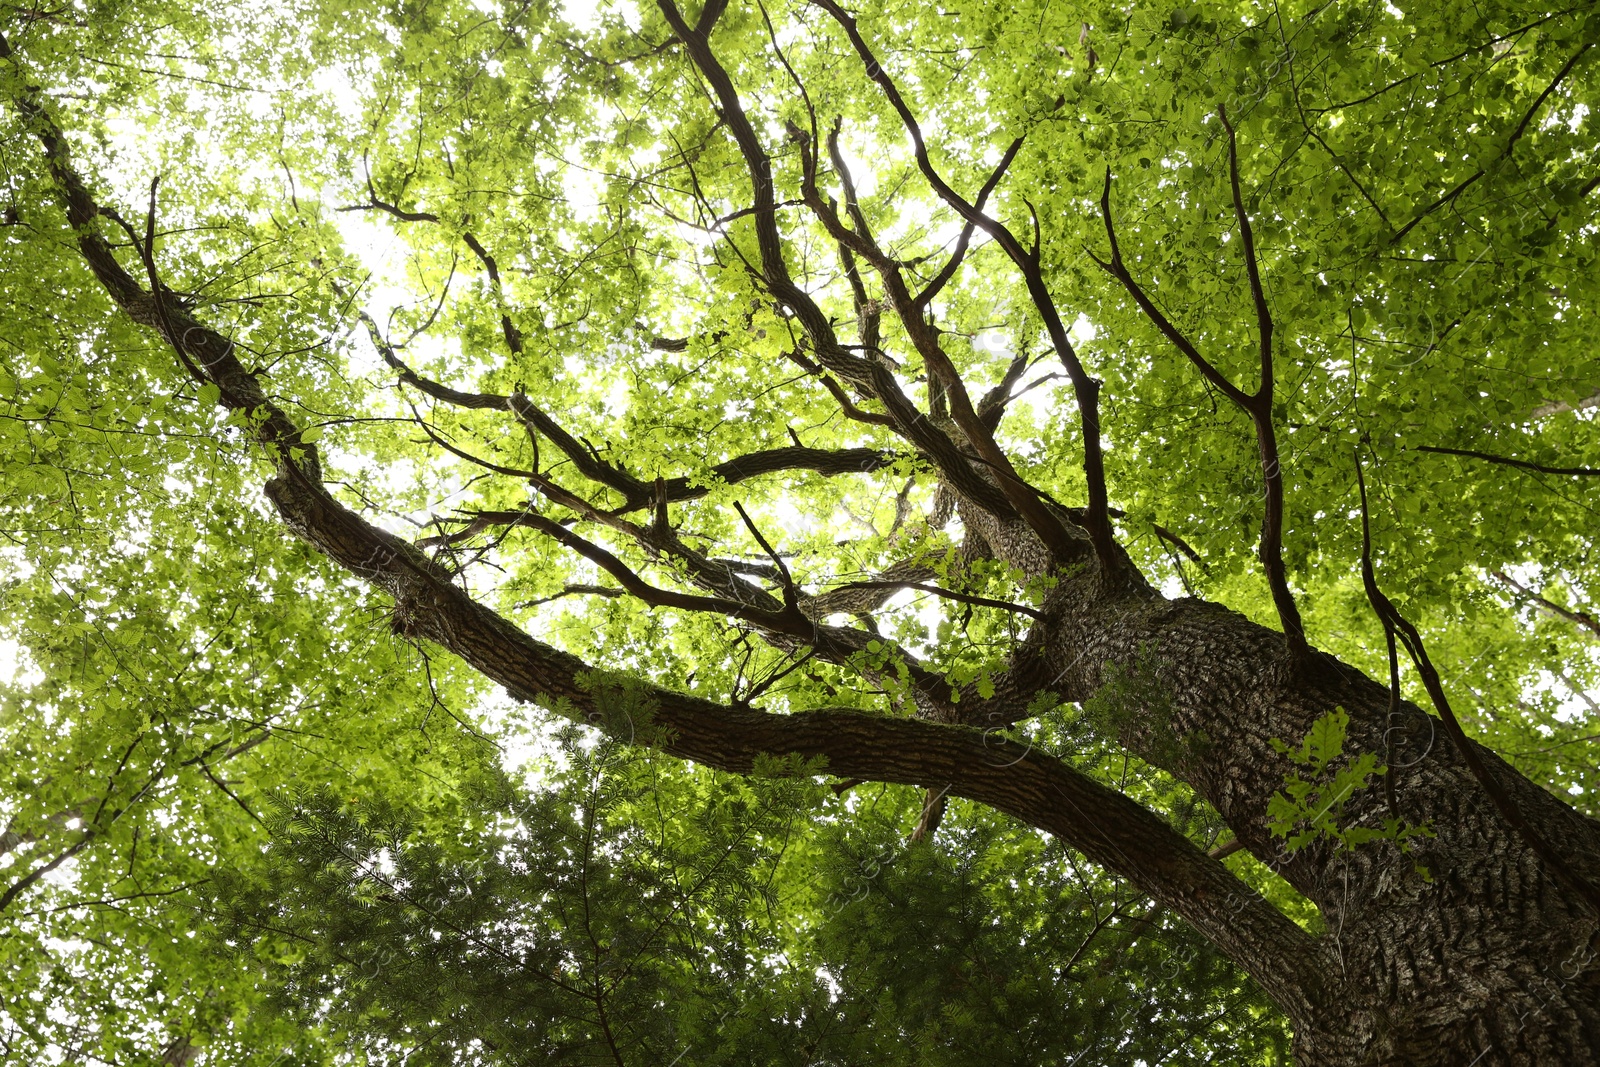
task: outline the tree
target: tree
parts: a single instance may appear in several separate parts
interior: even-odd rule
[[[713,787],[793,807],[880,783],[917,788],[909,885],[931,894],[985,848],[967,839],[932,857],[952,797],[963,836],[999,813],[1051,838],[1153,903],[1123,934],[1178,917],[1284,1014],[1300,1064],[1595,1063],[1600,1047],[1600,845],[1593,782],[1595,440],[1594,13],[1513,5],[906,5],[683,8],[664,0],[572,22],[548,5],[406,2],[377,16],[317,3],[253,16],[140,2],[103,9],[9,7],[4,32],[8,209],[7,524],[17,568],[7,612],[35,676],[13,699],[6,742],[19,756],[1,908],[14,908],[79,863],[209,877],[182,842],[254,876],[212,876],[215,944],[248,942],[312,1008],[350,990],[351,944],[402,946],[433,963],[400,986],[480,990],[461,1002],[490,1014],[497,965],[462,929],[548,928],[527,881],[544,849],[502,869],[461,927],[439,873],[489,845],[513,795],[466,731],[440,731],[481,680],[570,721],[598,735],[752,781],[664,770],[684,823],[660,822],[659,848],[706,860],[726,837],[683,829]],[[875,1055],[806,1031],[828,998],[753,975],[739,990],[793,1020],[746,1047]],[[691,909],[736,947],[779,937],[712,881]],[[375,993],[364,1016],[383,1055],[433,1024]],[[438,1044],[441,1058],[510,1055],[491,1035],[506,1014]],[[1202,1019],[1233,988],[1214,971],[1184,978],[1205,996],[1175,1014]],[[627,937],[626,880],[606,883],[607,928]],[[529,840],[557,851],[571,828],[544,809]],[[996,862],[1015,881],[1042,860],[1013,842]],[[153,975],[194,966],[166,929]],[[282,751],[301,736],[308,752],[359,754],[333,769]],[[212,1004],[248,959],[208,971]],[[615,826],[596,792],[579,825]],[[647,1014],[665,984],[625,993]],[[916,1029],[903,996],[887,1025]],[[380,859],[410,873],[385,890]],[[1235,1019],[1241,1050],[1265,1032]],[[623,989],[600,974],[588,1003]],[[186,1032],[163,1055],[193,1057]]]

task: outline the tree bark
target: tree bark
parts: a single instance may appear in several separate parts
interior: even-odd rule
[[[1280,1002],[1295,1024],[1297,1061],[1306,1065],[1403,1064],[1600,1064],[1600,925],[1584,899],[1569,889],[1502,817],[1435,721],[1407,701],[1392,721],[1388,689],[1326,654],[1299,671],[1281,636],[1221,607],[1193,599],[1167,600],[1143,586],[1106,598],[1086,575],[1058,588],[1056,623],[1046,643],[1046,668],[1069,699],[1090,698],[1116,673],[1138,675],[1137,696],[1119,708],[1119,738],[1128,749],[1178,775],[1217,808],[1242,844],[1318,906],[1326,927],[1316,952],[1322,984],[1307,990],[1305,1010]],[[1324,842],[1287,855],[1267,827],[1266,804],[1294,767],[1271,741],[1298,742],[1316,719],[1337,707],[1350,715],[1346,752],[1384,752],[1388,732],[1400,815],[1434,832],[1407,856],[1385,842],[1343,849]],[[1591,885],[1600,877],[1600,825],[1529,781],[1487,749],[1477,751],[1528,820]],[[1026,530],[985,530],[1000,555],[1019,566],[1035,566],[1039,555]],[[1346,825],[1377,827],[1389,814],[1381,788],[1357,792],[1346,805]]]

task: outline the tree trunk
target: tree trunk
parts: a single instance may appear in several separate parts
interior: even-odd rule
[[[1140,649],[1153,650],[1170,704],[1124,726],[1124,742],[1159,762],[1177,739],[1204,736],[1206,742],[1183,746],[1175,770],[1218,809],[1242,843],[1318,906],[1327,929],[1320,946],[1326,985],[1311,996],[1309,1014],[1293,1011],[1299,1060],[1305,1064],[1600,1064],[1600,982],[1595,917],[1584,900],[1554,875],[1502,816],[1433,720],[1407,704],[1392,732],[1396,800],[1403,819],[1434,832],[1407,856],[1386,841],[1354,847],[1320,843],[1287,855],[1265,827],[1266,804],[1293,768],[1268,742],[1300,740],[1315,719],[1338,706],[1351,716],[1346,751],[1384,751],[1388,690],[1328,658],[1296,676],[1281,653],[1281,639],[1215,607],[1190,601],[1126,611],[1115,637],[1089,622],[1079,639],[1118,647],[1120,664],[1139,663]],[[1600,827],[1535,786],[1486,750],[1479,751],[1530,822],[1592,884],[1600,875]],[[1354,794],[1346,809],[1346,826],[1378,826],[1390,814],[1381,787]],[[1169,714],[1167,732],[1150,719]]]
[[[1318,906],[1327,929],[1317,946],[1317,980],[1302,986],[1299,1000],[1273,994],[1295,1023],[1297,1061],[1306,1067],[1370,1065],[1600,1065],[1600,925],[1589,905],[1508,825],[1436,721],[1408,702],[1391,721],[1388,690],[1347,665],[1323,655],[1296,669],[1282,636],[1221,607],[1191,599],[1168,601],[1141,584],[1113,598],[1100,594],[1088,572],[1056,590],[1058,621],[1046,640],[1045,669],[1067,697],[1112,704],[1120,741],[1133,752],[1175,773],[1217,809],[1243,845]],[[1350,716],[1345,752],[1384,752],[1387,731],[1400,817],[1434,832],[1404,855],[1388,841],[1346,847],[1323,841],[1289,854],[1268,829],[1267,802],[1296,767],[1271,742],[1299,743],[1314,721],[1337,707]],[[1479,754],[1531,824],[1590,885],[1600,882],[1600,826],[1534,784],[1481,746]],[[1041,554],[1026,532],[989,526],[985,536],[1013,564],[1037,571]],[[1345,809],[1345,826],[1379,827],[1390,814],[1382,787],[1353,793]]]

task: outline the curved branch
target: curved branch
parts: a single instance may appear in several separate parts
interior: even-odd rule
[[[824,449],[797,446],[760,450],[710,466],[707,471],[723,483],[732,485],[757,476],[790,471],[809,471],[825,477],[856,473],[868,473],[889,467],[902,458],[894,453],[872,448]],[[696,499],[710,492],[710,486],[692,484],[688,476],[663,479],[665,499],[674,502]],[[646,506],[647,500],[631,500],[616,512],[620,514]]]
[[[1110,249],[1110,260],[1090,257],[1123,285],[1145,316],[1197,369],[1204,378],[1250,418],[1256,435],[1265,498],[1258,553],[1289,650],[1302,663],[1310,654],[1302,620],[1288,582],[1282,558],[1284,507],[1282,474],[1273,413],[1274,378],[1272,317],[1264,293],[1251,223],[1243,201],[1234,128],[1221,107],[1218,115],[1227,133],[1230,186],[1236,219],[1240,227],[1246,267],[1257,323],[1261,380],[1255,393],[1246,393],[1204,356],[1187,336],[1159,309],[1129,271],[1122,258],[1111,209],[1112,171],[1107,167],[1101,198],[1101,211]]]
[[[393,346],[384,336],[370,315],[358,309],[356,313],[366,327],[369,338],[384,362],[397,373],[401,381],[436,400],[466,409],[506,409],[509,398],[501,395],[469,392],[454,389],[418,375],[398,357]]]
[[[928,593],[960,603],[994,608],[1027,615],[1035,619],[1044,619],[1044,613],[1038,609],[1010,602],[962,593],[931,584],[907,580],[884,579],[853,582],[837,587],[835,591],[883,589],[910,589]]]
[[[692,611],[717,613],[741,619],[759,627],[812,641],[815,636],[815,626],[788,603],[779,611],[768,611],[733,600],[679,592],[650,585],[614,554],[558,523],[529,509],[516,514],[515,521],[507,524],[535,529],[594,563],[616,579],[625,592],[651,606],[669,607]]]
[[[470,410],[507,410],[523,421],[529,430],[550,439],[585,476],[623,494],[627,501],[611,513],[620,515],[648,506],[656,499],[656,488],[599,458],[525,396],[469,392],[451,388],[417,374],[401,360],[368,314],[358,312],[378,353],[402,381],[436,400]],[[793,470],[814,472],[826,477],[850,473],[866,473],[887,468],[903,457],[884,450],[865,448],[826,450],[798,446],[761,450],[712,465],[708,472],[729,485],[754,477]],[[672,502],[696,499],[709,493],[709,486],[691,484],[688,475],[664,479],[666,500]]]
[[[1509,586],[1524,598],[1533,603],[1538,609],[1547,614],[1575,624],[1590,631],[1596,638],[1600,638],[1600,619],[1588,612],[1564,607],[1540,595],[1509,576],[1502,569],[1490,572],[1496,579]]]
[[[504,338],[511,353],[520,354],[523,350],[521,333],[511,321],[507,308],[497,262],[471,231],[463,229],[459,236],[484,266],[494,292]],[[341,212],[369,210],[380,210],[401,221],[438,223],[442,221],[436,213],[422,211],[409,211],[378,197],[373,186],[369,169],[365,179],[370,199],[367,203],[351,205],[339,208]]]
[[[880,572],[876,580],[865,584],[857,583],[832,588],[803,599],[800,606],[809,616],[820,619],[831,615],[845,613],[858,615],[878,610],[904,582],[922,582],[938,577],[938,571],[933,567],[915,559],[896,562]]]
[[[844,415],[852,420],[872,425],[895,427],[895,420],[886,415],[865,411],[855,404],[841,386],[830,376],[825,373],[820,375],[822,383],[839,405]]]
[[[1240,408],[1248,411],[1251,396],[1233,384],[1217,367],[1213,365],[1153,301],[1127,268],[1122,258],[1111,209],[1112,172],[1109,165],[1106,169],[1100,205],[1110,250],[1110,260],[1101,260],[1090,251],[1090,256],[1104,270],[1120,282],[1143,313],[1174,346],[1197,368],[1206,380]]]
[[[616,599],[625,595],[622,590],[614,588],[585,583],[566,583],[559,592],[517,604],[515,608],[519,610],[536,607],[570,596],[591,595],[609,599]]]

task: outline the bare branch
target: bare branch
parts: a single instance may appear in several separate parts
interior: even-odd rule
[[[865,411],[854,403],[837,381],[827,374],[821,374],[820,380],[836,401],[845,415],[853,420],[868,424],[895,427],[895,420],[889,416]]]
[[[1236,219],[1240,228],[1244,259],[1257,322],[1260,358],[1260,381],[1254,398],[1258,404],[1270,403],[1274,388],[1273,346],[1274,324],[1264,293],[1251,222],[1243,202],[1237,152],[1237,139],[1234,128],[1227,118],[1225,107],[1219,104],[1218,116],[1228,136],[1228,151],[1230,184]]]
[[[1428,446],[1414,446],[1413,451],[1457,456],[1476,459],[1538,473],[1561,476],[1588,477],[1600,477],[1600,468],[1572,467],[1554,467],[1473,450]]]
[[[502,395],[467,392],[454,389],[418,375],[398,357],[393,345],[386,339],[370,315],[358,309],[357,314],[366,327],[372,344],[386,364],[396,371],[402,382],[437,400],[467,409],[507,409],[509,398]]]
[[[868,473],[888,468],[904,457],[885,451],[871,448],[821,449],[800,446],[761,450],[712,465],[707,471],[722,482],[731,485],[762,475],[795,471],[807,471],[827,477],[855,473]],[[675,502],[699,498],[710,491],[708,486],[691,484],[687,476],[664,479],[666,500]],[[641,505],[631,501],[617,512],[630,511]]]
[[[1194,548],[1183,538],[1160,524],[1153,524],[1152,530],[1159,538],[1176,548],[1204,571],[1209,573],[1209,566]]]
[[[388,214],[397,219],[408,222],[440,222],[440,217],[434,213],[423,211],[410,211],[402,209],[395,204],[385,201],[378,197],[372,184],[370,170],[366,173],[366,181],[369,194],[369,202],[339,207],[337,211],[344,212],[378,210]]]
[[[1247,408],[1255,426],[1265,494],[1262,525],[1258,553],[1291,654],[1302,663],[1310,654],[1299,609],[1290,590],[1282,557],[1282,541],[1284,521],[1284,497],[1281,463],[1277,444],[1273,406],[1275,381],[1273,355],[1274,324],[1264,293],[1251,223],[1244,205],[1238,161],[1237,138],[1221,104],[1217,114],[1228,135],[1228,150],[1230,185],[1257,322],[1260,364],[1258,388]]]
[[[462,231],[462,238],[483,264],[490,281],[500,315],[502,333],[509,352],[515,356],[523,352],[522,334],[511,320],[496,261],[470,231]]]
[[[1564,607],[1538,594],[1509,576],[1502,570],[1495,570],[1490,573],[1498,580],[1514,589],[1523,598],[1532,602],[1541,610],[1553,616],[1575,624],[1590,631],[1596,638],[1600,638],[1600,620],[1588,612]]]

